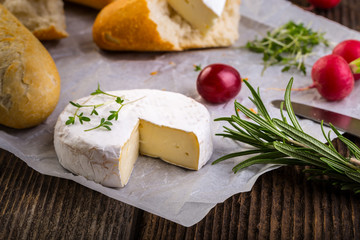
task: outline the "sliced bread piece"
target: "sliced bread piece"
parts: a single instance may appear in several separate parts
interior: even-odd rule
[[[56,107],[60,93],[60,77],[55,64],[52,58],[48,52],[38,39],[5,8],[0,4],[0,83],[0,124],[14,128],[26,128],[38,125],[48,117]]]
[[[101,10],[97,17],[93,26],[93,38],[95,42],[101,49],[111,50],[150,51],[178,51],[195,48],[220,47],[229,46],[237,40],[238,36],[238,25],[240,17],[239,10],[240,0],[227,0],[224,10],[221,16],[211,28],[205,33],[192,26],[176,12],[170,6],[166,0],[121,0],[111,3]]]
[[[66,29],[65,18],[62,0],[0,0],[0,3],[5,7],[27,27],[38,39],[43,40],[50,40],[64,38],[68,36]]]

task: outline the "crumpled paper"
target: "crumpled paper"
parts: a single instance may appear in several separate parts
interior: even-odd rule
[[[69,101],[89,95],[100,83],[103,90],[133,89],[137,88],[164,89],[185,94],[205,104],[213,118],[229,116],[234,112],[233,101],[218,105],[207,104],[200,98],[196,90],[196,79],[198,73],[193,71],[193,64],[206,65],[217,62],[231,65],[238,69],[243,78],[247,77],[252,85],[260,88],[261,95],[272,117],[280,118],[279,110],[274,108],[270,103],[273,99],[283,99],[284,92],[269,89],[274,87],[285,88],[290,78],[294,77],[294,87],[303,87],[311,84],[311,78],[295,71],[281,74],[281,67],[269,67],[262,76],[262,56],[239,47],[255,37],[263,35],[268,31],[291,20],[308,24],[315,30],[326,32],[325,37],[335,44],[346,39],[360,39],[360,34],[340,25],[301,9],[284,0],[244,0],[241,5],[240,38],[232,47],[169,53],[106,52],[99,50],[92,40],[91,28],[97,12],[88,8],[72,5],[65,7],[69,37],[60,41],[46,42],[45,45],[56,62],[62,81],[61,98],[53,114],[42,124],[34,128],[23,130],[15,130],[0,126],[0,147],[14,154],[40,173],[73,180],[87,187],[113,198],[170,220],[185,226],[191,226],[199,221],[218,203],[222,202],[234,194],[251,190],[257,178],[262,174],[278,167],[271,165],[259,165],[250,167],[234,175],[231,170],[234,165],[246,157],[233,159],[212,166],[211,162],[223,155],[242,150],[247,146],[214,136],[222,131],[222,122],[213,122],[214,154],[208,163],[199,171],[191,171],[167,164],[159,160],[141,156],[136,163],[128,185],[121,189],[107,188],[79,176],[74,175],[61,167],[55,153],[53,143],[53,130],[57,117]],[[341,102],[327,102],[313,89],[308,91],[292,93],[292,100],[350,115],[354,117],[360,117],[360,106],[359,83],[356,83],[353,93]],[[320,140],[324,141],[319,125],[307,120],[300,119],[300,123],[305,131],[309,132]],[[320,56],[331,53],[331,48],[320,47],[315,49],[314,55],[307,60],[308,74],[311,70],[311,66]],[[244,84],[236,100],[250,108],[254,106],[248,98],[250,92]]]

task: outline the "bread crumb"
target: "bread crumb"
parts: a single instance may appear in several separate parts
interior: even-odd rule
[[[155,75],[159,73],[156,71],[152,72],[151,71],[150,75]]]

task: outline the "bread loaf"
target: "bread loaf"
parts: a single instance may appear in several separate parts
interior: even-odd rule
[[[67,0],[67,1],[76,3],[91,7],[97,9],[101,9],[111,2],[116,1],[114,0]]]
[[[17,128],[25,128],[37,125],[46,119],[54,109],[58,101],[60,90],[60,78],[54,62],[48,52],[34,35],[26,28],[4,7],[0,3],[0,107],[0,124],[10,127]]]
[[[188,49],[196,48],[219,47],[228,46],[234,43],[238,37],[239,9],[240,0],[227,0],[224,10],[221,16],[214,25],[205,33],[200,32],[199,30],[193,27],[170,7],[167,0],[120,0],[111,3],[101,10],[96,19],[93,26],[93,36],[94,42],[102,49],[111,50],[150,51],[178,51]]]
[[[68,36],[68,34],[65,29],[66,29],[65,18],[63,7],[63,1],[61,0],[0,0],[0,5],[1,3],[5,7],[27,27],[38,39],[43,40],[50,40],[63,38]]]

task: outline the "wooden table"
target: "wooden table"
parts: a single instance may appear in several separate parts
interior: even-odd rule
[[[51,239],[55,238],[76,239],[211,239],[360,239],[360,204],[359,197],[349,192],[337,190],[327,183],[306,181],[306,177],[299,167],[284,167],[261,176],[256,183],[251,192],[236,194],[224,202],[216,205],[202,221],[191,227],[187,228],[162,218],[105,196],[71,181],[53,177],[45,176],[31,169],[21,160],[4,150],[0,150],[0,239]],[[360,31],[360,0],[343,0],[336,8],[329,10],[316,10],[315,13],[326,17],[356,30]],[[292,0],[290,1],[302,6],[307,6],[306,0]],[[343,154],[347,153],[346,149],[335,140],[336,144]],[[360,139],[352,139],[360,145]]]

